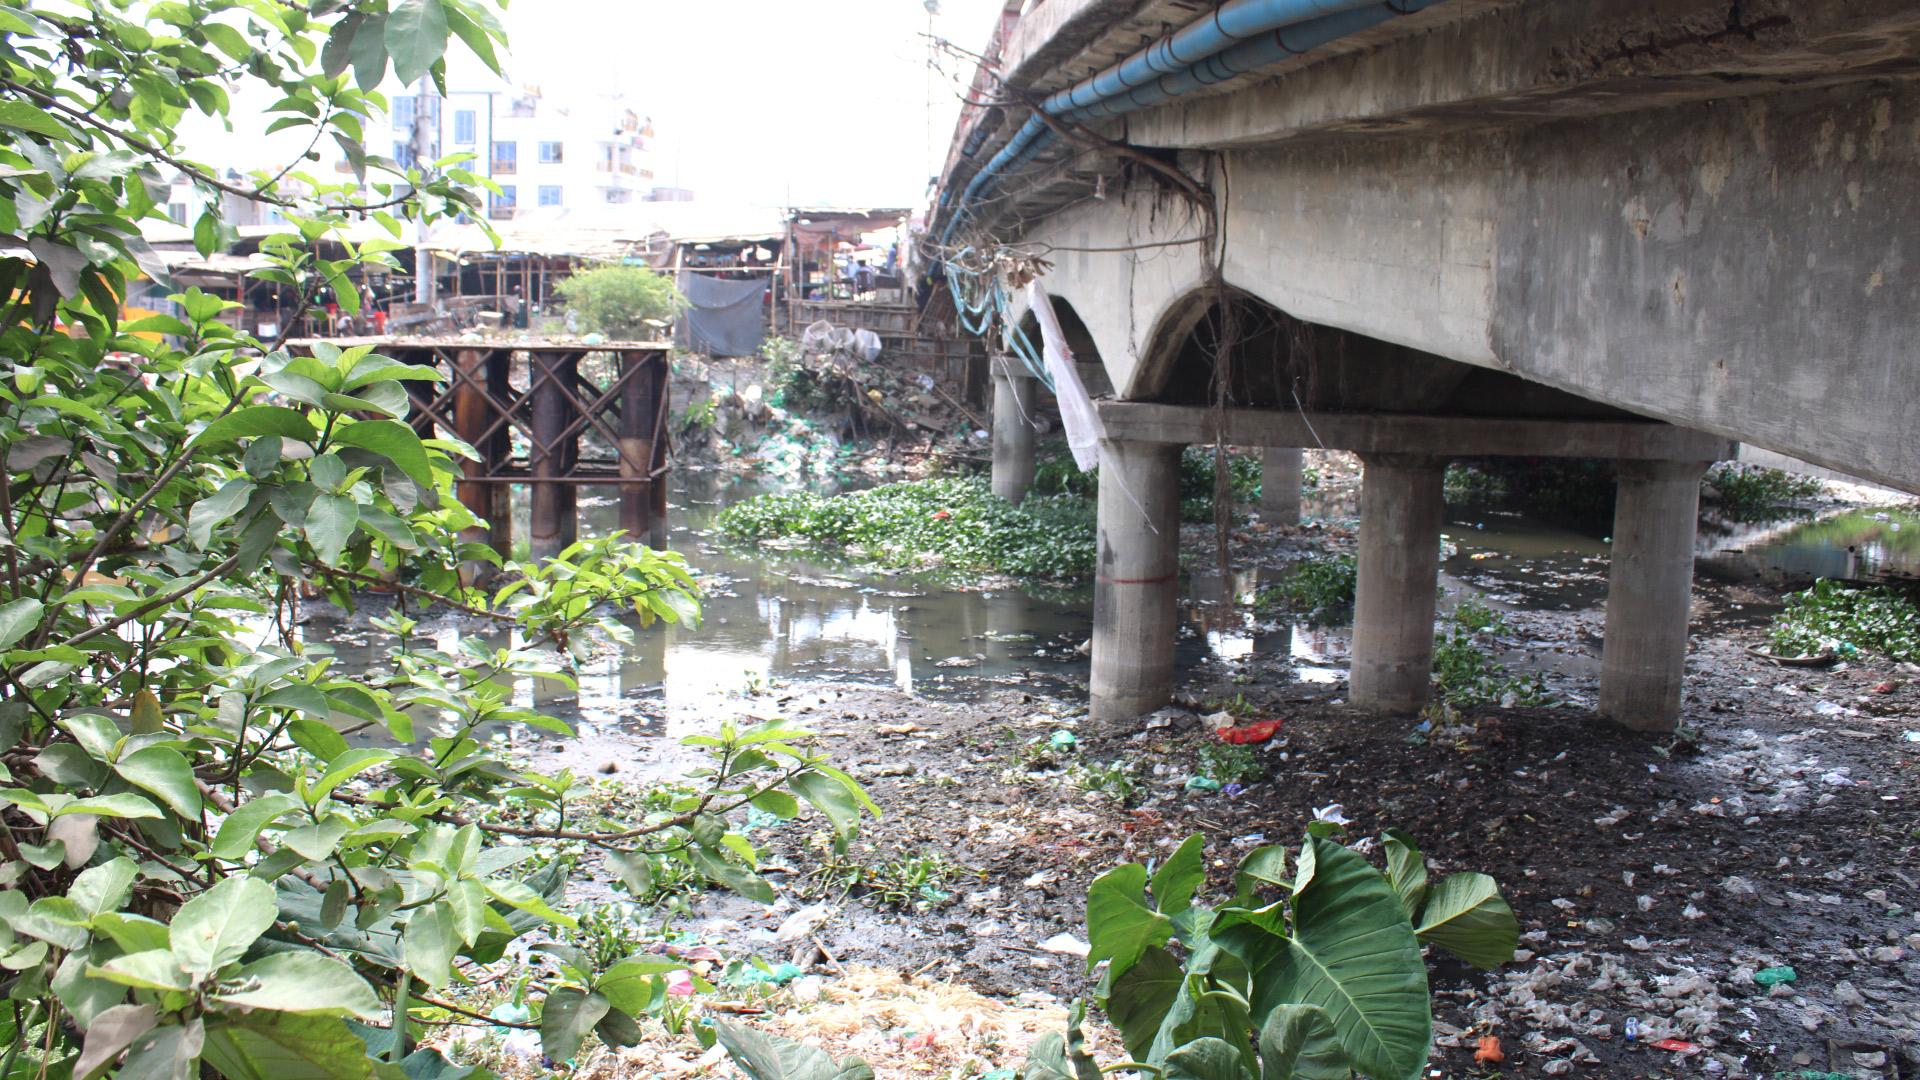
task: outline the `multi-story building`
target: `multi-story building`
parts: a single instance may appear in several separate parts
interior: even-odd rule
[[[646,200],[655,187],[651,123],[616,96],[588,96],[563,104],[546,100],[537,87],[513,88],[503,84],[497,89],[451,91],[443,97],[426,85],[391,94],[392,110],[385,124],[368,126],[367,150],[409,165],[418,155],[434,161],[462,152],[476,155],[466,168],[497,183],[501,192],[487,195],[486,216],[507,221],[541,207],[584,209]],[[334,167],[341,172],[352,171],[344,156]],[[416,137],[416,119],[425,127]]]

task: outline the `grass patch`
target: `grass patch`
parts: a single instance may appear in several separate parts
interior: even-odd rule
[[[1282,581],[1258,591],[1255,601],[1256,610],[1286,609],[1305,613],[1317,621],[1349,610],[1354,601],[1358,567],[1352,554],[1310,556],[1291,565]]]
[[[1267,773],[1266,768],[1255,751],[1249,746],[1221,742],[1210,738],[1199,747],[1196,770],[1198,774],[1215,780],[1223,785],[1231,783],[1247,784],[1264,779]]]
[[[1813,656],[1830,650],[1845,656],[1857,651],[1906,662],[1920,662],[1920,605],[1911,595],[1889,588],[1857,589],[1828,579],[1820,579],[1810,589],[1787,596],[1786,609],[1774,621],[1768,634],[1771,651],[1782,656]]]
[[[1706,483],[1712,490],[1715,502],[1728,517],[1742,521],[1766,520],[1778,516],[1795,501],[1819,495],[1823,487],[1817,479],[1790,474],[1778,469],[1726,463],[1713,467],[1706,475]]]
[[[715,518],[722,535],[741,541],[791,539],[851,552],[886,566],[908,568],[939,566],[964,571],[993,571],[1029,578],[1061,579],[1090,575],[1096,551],[1094,509],[1088,499],[1070,495],[1031,495],[1019,507],[992,494],[984,477],[963,477],[902,482],[837,496],[823,496],[804,491],[760,496],[729,508]]]
[[[978,880],[982,875],[949,859],[938,851],[924,851],[899,858],[864,863],[850,856],[827,854],[820,866],[810,875],[816,895],[833,894],[863,898],[881,907],[926,912],[945,906],[953,900],[955,888],[965,880]]]

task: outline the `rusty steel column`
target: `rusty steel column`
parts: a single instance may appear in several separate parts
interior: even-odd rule
[[[652,367],[656,358],[650,353],[627,351],[619,354],[619,377],[624,379],[620,395],[619,436],[619,461],[621,478],[621,527],[628,541],[658,546],[654,539],[653,454],[654,424],[657,401]]]
[[[529,466],[530,504],[530,557],[537,561],[555,556],[576,540],[575,487],[565,480],[572,458],[573,437],[561,436],[575,417],[566,391],[573,381],[578,357],[568,353],[531,352],[530,361],[532,427]]]
[[[512,484],[499,482],[488,485],[490,501],[488,544],[503,557],[511,557],[513,543]],[[516,395],[510,380],[513,353],[510,349],[496,348],[488,352],[486,358],[486,383],[492,402],[511,403]],[[498,425],[484,446],[475,446],[494,476],[505,476],[512,459],[512,426],[497,415],[489,423]]]
[[[481,436],[490,419],[484,386],[487,375],[486,354],[477,349],[461,349],[454,355],[453,417],[456,436],[482,452],[482,461],[460,459],[461,478],[456,483],[456,495],[460,503],[476,517],[489,520],[494,516],[493,489],[500,486],[486,482],[492,462],[486,459]],[[486,525],[477,525],[462,531],[461,538],[464,542],[485,543],[491,539]],[[476,560],[463,567],[463,577],[480,577],[485,564]]]

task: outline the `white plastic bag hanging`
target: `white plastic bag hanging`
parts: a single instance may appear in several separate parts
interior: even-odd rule
[[[1099,463],[1098,441],[1105,436],[1103,427],[1090,397],[1079,375],[1048,294],[1037,279],[1028,285],[1030,305],[1042,334],[1044,363],[1052,381],[1070,451],[1079,469],[1084,472],[1096,470]]]

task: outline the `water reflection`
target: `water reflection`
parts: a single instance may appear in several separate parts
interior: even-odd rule
[[[1707,518],[1701,523],[1700,548],[1703,567],[1726,577],[1780,584],[1799,584],[1819,577],[1868,582],[1920,581],[1920,514],[1908,509],[1868,509],[1842,512],[1807,521],[1743,524]]]

